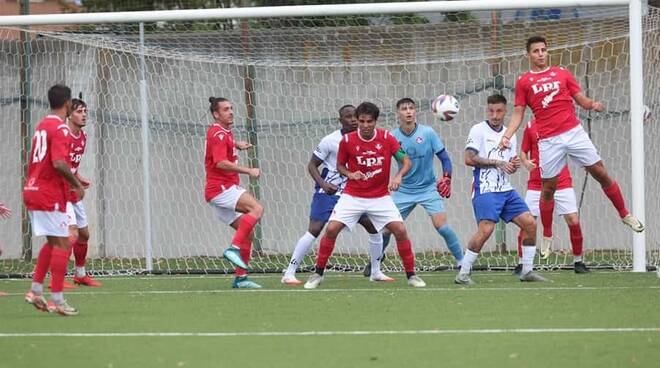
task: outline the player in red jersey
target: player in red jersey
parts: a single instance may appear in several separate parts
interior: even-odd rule
[[[65,122],[71,111],[71,91],[67,86],[55,85],[49,89],[48,96],[51,112],[37,126],[33,137],[28,167],[28,177],[23,190],[24,202],[29,213],[34,236],[47,236],[47,243],[42,248],[37,259],[31,288],[25,296],[26,301],[34,306],[39,310],[52,312],[67,316],[78,314],[78,310],[67,303],[63,296],[63,284],[70,252],[70,247],[66,209],[67,193],[71,190],[76,192],[81,200],[84,195],[84,189],[81,183],[73,174],[69,165],[70,139],[70,131]],[[47,303],[43,296],[43,280],[48,270],[52,273],[52,282],[51,299]]]
[[[257,179],[260,175],[260,169],[242,166],[237,164],[238,157],[236,149],[245,150],[253,146],[245,141],[234,141],[232,129],[234,115],[232,103],[224,98],[211,97],[209,100],[211,113],[215,122],[208,128],[206,137],[205,168],[206,173],[205,198],[220,220],[237,230],[229,246],[222,255],[236,267],[232,288],[261,288],[261,286],[247,278],[247,266],[250,259],[254,227],[263,215],[263,206],[248,192],[239,186],[239,174],[247,174],[250,178]]]
[[[563,216],[569,229],[570,238],[574,260],[574,269],[576,273],[586,273],[590,272],[582,260],[582,250],[583,237],[577,209],[576,197],[573,189],[571,175],[567,164],[565,165],[558,177],[555,198],[557,209],[557,214]],[[532,214],[536,219],[539,215],[539,201],[541,196],[542,182],[538,161],[539,157],[537,124],[533,120],[528,122],[523,134],[520,157],[522,163],[530,172],[525,200]],[[552,239],[552,228],[543,228],[543,245],[540,252],[541,259],[547,259],[550,254]],[[518,250],[519,264],[516,268],[516,274],[520,273],[522,269],[520,262],[522,255],[522,230],[518,237]]]
[[[327,262],[333,250],[337,237],[343,228],[348,227],[351,231],[363,215],[367,215],[377,231],[387,228],[396,238],[398,252],[402,259],[408,280],[408,284],[414,287],[422,287],[426,286],[423,280],[414,274],[414,255],[402,217],[389,194],[389,190],[397,190],[401,183],[402,177],[410,170],[412,163],[400,146],[398,142],[388,131],[376,128],[379,111],[377,106],[369,102],[364,102],[357,107],[358,130],[342,136],[339,146],[337,158],[337,171],[348,179],[346,186],[337,203],[330,218],[324,235],[321,240],[314,273],[304,285],[305,289],[314,289],[321,283]],[[403,164],[394,177],[390,180],[390,169],[392,155]]]
[[[86,213],[83,203],[73,191],[68,197],[67,212],[69,219],[70,238],[72,242],[72,247],[75,260],[75,274],[73,278],[74,284],[83,285],[94,287],[100,287],[101,283],[95,280],[87,273],[85,268],[88,245],[88,241],[90,236]],[[87,133],[82,129],[86,126],[87,120],[87,105],[82,99],[72,99],[72,113],[67,122],[71,133],[71,142],[70,163],[72,172],[86,189],[90,187],[90,182],[81,176],[78,169],[87,144]]]
[[[602,112],[605,108],[603,104],[585,96],[570,71],[564,68],[548,65],[548,52],[546,39],[540,36],[533,36],[528,39],[526,45],[527,55],[531,65],[531,70],[521,75],[515,85],[515,107],[507,130],[501,140],[500,147],[509,147],[511,138],[516,132],[522,122],[526,107],[530,106],[538,125],[539,164],[542,178],[542,192],[539,205],[541,221],[544,228],[551,228],[555,203],[554,196],[557,187],[558,175],[566,164],[568,156],[585,169],[599,182],[605,194],[613,204],[623,222],[635,232],[643,232],[644,225],[628,211],[620,189],[616,181],[610,177],[595,147],[576,116],[574,102],[584,109]]]

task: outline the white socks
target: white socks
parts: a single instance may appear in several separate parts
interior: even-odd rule
[[[31,289],[34,293],[38,295],[42,295],[43,293],[43,284],[34,282],[32,282]]]
[[[307,232],[298,240],[291,259],[286,271],[284,275],[286,277],[294,277],[298,266],[299,266],[302,260],[310,250],[313,244],[316,239],[311,233]]]
[[[473,263],[475,262],[479,254],[474,252],[469,249],[467,249],[465,253],[459,274],[465,275],[470,273],[472,268]]]
[[[84,266],[82,267],[75,267],[76,275],[76,276],[81,278],[86,276],[86,270]]]
[[[371,259],[371,275],[375,275],[381,272],[380,267],[380,263],[383,253],[383,239],[381,233],[374,234],[368,234],[369,251]]]
[[[522,245],[522,276],[529,272],[533,270],[533,262],[536,252],[536,245],[530,245],[532,246]]]

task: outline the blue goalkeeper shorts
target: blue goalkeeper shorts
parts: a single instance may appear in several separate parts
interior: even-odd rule
[[[400,191],[395,191],[390,194],[403,219],[405,220],[417,205],[421,205],[426,211],[429,216],[445,212],[444,201],[440,196],[434,185],[426,190],[419,191],[414,193],[408,193]]]

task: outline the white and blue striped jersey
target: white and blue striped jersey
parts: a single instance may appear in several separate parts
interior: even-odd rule
[[[321,176],[325,181],[338,187],[339,188],[335,194],[339,196],[345,187],[347,179],[337,171],[337,154],[342,135],[341,130],[337,130],[322,139],[319,144],[313,152],[314,156],[323,162],[324,167],[321,172]],[[326,193],[316,183],[315,188],[315,192],[320,193]]]
[[[504,161],[508,161],[517,155],[517,142],[515,134],[510,140],[510,147],[503,150],[498,149],[498,145],[507,127],[502,126],[499,131],[494,130],[487,120],[474,125],[470,130],[465,148],[476,151],[479,157]],[[504,192],[513,190],[507,173],[500,169],[495,167],[483,168],[475,167],[473,170],[473,197],[481,194],[493,192]]]

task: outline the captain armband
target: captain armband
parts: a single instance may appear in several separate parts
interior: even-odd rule
[[[399,148],[394,155],[395,158],[399,161],[403,160],[404,157],[406,157],[406,154],[403,148]]]

